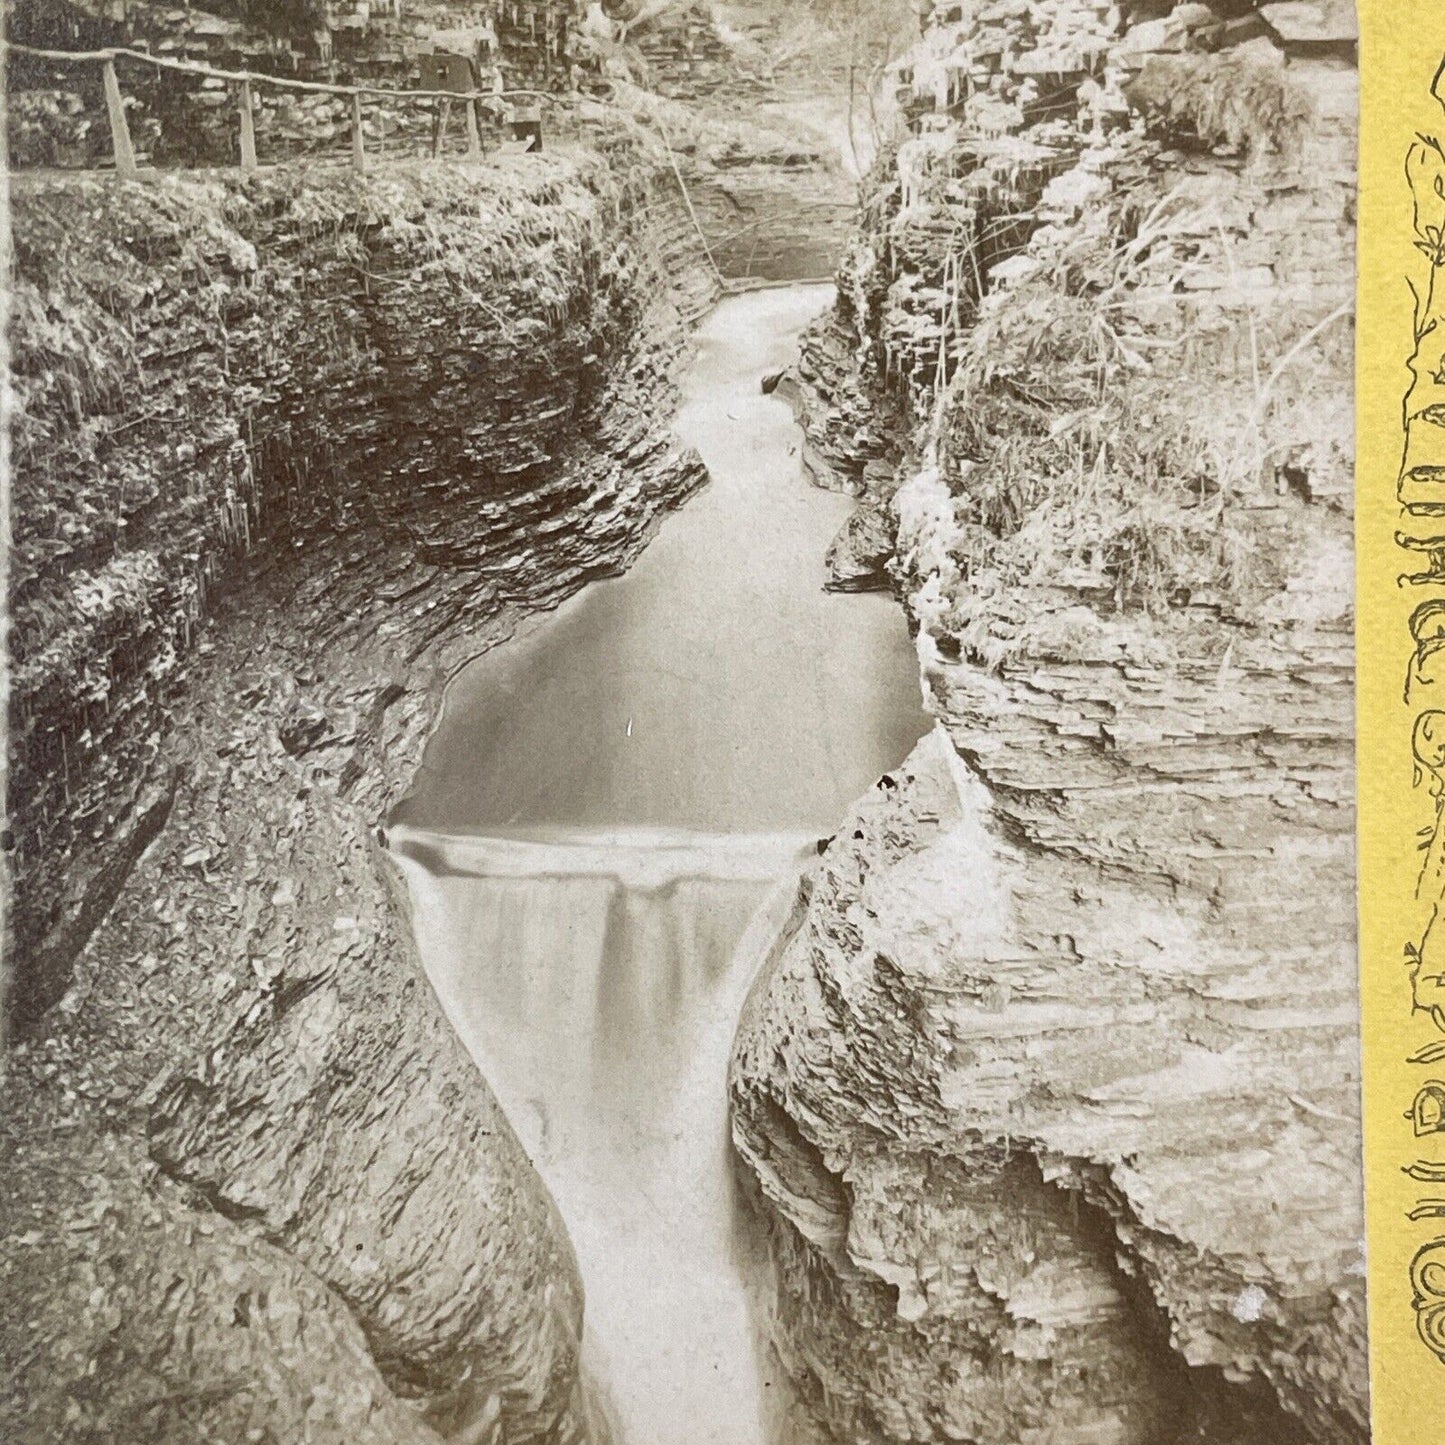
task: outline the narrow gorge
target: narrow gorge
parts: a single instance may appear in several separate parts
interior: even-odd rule
[[[136,79],[131,122],[148,168],[134,181],[99,171],[93,95],[41,58],[12,73],[13,239],[6,1096],[0,1139],[0,1436],[19,1441],[278,1441],[597,1445],[1359,1445],[1368,1438],[1359,1174],[1353,875],[1350,347],[1355,54],[1349,17],[1331,0],[967,0],[963,3],[326,5],[283,24],[264,7],[30,3],[6,20],[21,44],[141,44],[234,67],[391,84],[435,36],[485,33],[510,78],[549,96],[540,155],[489,132],[479,153],[432,157],[405,106],[374,108],[364,173],[310,148],[346,115],[323,98],[256,112],[276,164],[232,168],[230,122],[202,84]]]
[[[788,360],[799,329],[829,300],[825,288],[769,290],[723,301],[702,328],[676,427],[708,467],[709,488],[670,520],[625,577],[590,588],[517,642],[482,659],[458,676],[393,844],[409,859],[423,956],[442,999],[559,1204],[579,1254],[592,1352],[612,1400],[620,1439],[765,1442],[780,1380],[762,1384],[739,1253],[746,1253],[746,1221],[735,1213],[727,1157],[726,1062],[739,1011],[770,929],[783,921],[788,889],[766,906],[847,801],[909,749],[927,723],[917,702],[916,664],[900,612],[884,597],[838,597],[822,590],[822,554],[849,505],[808,486],[789,409],[758,384]]]

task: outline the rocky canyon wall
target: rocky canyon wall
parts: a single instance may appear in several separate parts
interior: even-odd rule
[[[794,920],[755,989],[732,1062],[734,1141],[774,1259],[771,1340],[819,1439],[855,1442],[1362,1442],[1367,1436],[1358,1130],[1353,871],[1350,465],[1354,68],[1346,6],[981,3],[932,6],[924,42],[898,76],[912,128],[876,173],[863,228],[841,271],[839,308],[811,337],[792,385],[819,478],[860,497],[860,513],[832,553],[837,585],[894,584],[913,618],[935,735],[858,805],[805,880]]]
[[[0,1434],[18,1440],[570,1441],[585,1437],[590,1412],[579,1369],[580,1289],[566,1236],[542,1185],[442,1015],[414,953],[405,902],[377,829],[412,773],[446,678],[475,650],[636,553],[654,521],[702,479],[669,435],[672,364],[713,286],[669,172],[623,144],[611,162],[594,155],[347,173],[17,179],[11,833],[14,969],[0,1201],[5,1299]]]

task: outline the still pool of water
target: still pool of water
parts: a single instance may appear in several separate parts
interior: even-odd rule
[[[791,360],[802,328],[832,300],[830,288],[799,286],[726,300],[704,325],[675,426],[706,462],[711,484],[666,523],[631,572],[586,589],[517,640],[478,659],[455,679],[412,796],[398,811],[392,836],[413,893],[419,947],[440,997],[558,1202],[572,1236],[586,1288],[589,1366],[609,1399],[619,1445],[765,1445],[787,1433],[771,1401],[783,1391],[756,1346],[748,1293],[749,1241],[734,1198],[728,1160],[725,1075],[734,1026],[763,949],[782,916],[800,857],[883,771],[899,763],[929,725],[920,708],[917,666],[900,607],[887,596],[825,593],[822,555],[853,503],[810,485],[800,459],[800,434],[786,404],[761,394],[760,378]]]

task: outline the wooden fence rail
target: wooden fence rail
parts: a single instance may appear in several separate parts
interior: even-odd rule
[[[116,67],[119,58],[159,69],[221,80],[236,87],[239,116],[239,165],[247,171],[258,168],[254,100],[257,88],[266,87],[350,98],[351,164],[358,173],[366,167],[362,99],[369,97],[406,101],[431,101],[442,106],[464,101],[467,108],[469,153],[481,152],[473,102],[509,110],[511,102],[525,99],[567,109],[568,99],[549,92],[523,88],[494,91],[461,91],[399,88],[370,84],[346,85],[293,79],[262,72],[233,71],[122,47],[90,51],[51,50],[0,40],[0,54],[13,53],[53,62],[101,66],[116,174],[122,177],[136,177],[138,168]],[[751,289],[747,278],[728,280],[718,267],[712,245],[698,215],[667,130],[654,105],[646,117],[662,142],[681,196],[710,267],[724,292]],[[634,126],[638,120],[607,101],[599,101]]]
[[[348,85],[293,79],[263,72],[231,71],[194,61],[179,60],[124,47],[85,51],[43,49],[0,40],[0,54],[12,53],[50,62],[97,66],[101,68],[116,174],[127,178],[137,175],[138,169],[116,65],[118,59],[141,63],[158,69],[221,80],[236,87],[240,129],[239,162],[245,170],[257,168],[254,99],[257,88],[265,87],[350,98],[351,150],[353,168],[364,172],[366,162],[363,129],[363,99],[368,97],[406,101],[429,101],[438,104],[464,103],[467,111],[469,152],[480,153],[480,137],[473,104],[507,108],[511,102],[524,99],[562,106],[565,100],[549,92],[530,89],[471,91],[404,89],[372,84]]]

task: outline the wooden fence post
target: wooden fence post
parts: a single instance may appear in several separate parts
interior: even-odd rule
[[[466,114],[467,141],[468,155],[474,157],[481,154],[481,140],[477,114],[477,101],[469,96],[464,102]]]
[[[450,100],[445,97],[438,97],[433,102],[433,119],[431,153],[433,159],[437,158],[444,148],[450,113]]]
[[[352,92],[352,161],[354,170],[358,173],[365,173],[365,156],[362,123],[362,109],[361,94],[359,90]]]
[[[128,178],[134,177],[137,173],[137,164],[113,57],[104,61],[103,76],[106,103],[112,138],[114,162],[117,175]]]
[[[240,163],[244,171],[255,171],[258,165],[255,134],[253,93],[250,79],[241,81],[239,93],[240,135]]]

